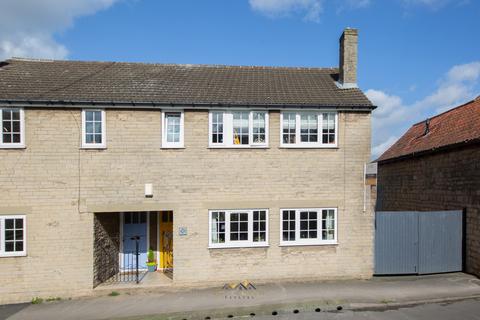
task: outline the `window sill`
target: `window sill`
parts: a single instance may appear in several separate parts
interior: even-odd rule
[[[279,149],[338,149],[340,148],[336,145],[329,146],[327,145],[310,145],[312,146],[304,145],[280,145]]]
[[[263,145],[259,146],[252,146],[248,145],[240,146],[223,146],[209,145],[208,148],[211,149],[268,149],[271,147]]]
[[[183,146],[163,146],[159,149],[187,149]]]
[[[338,242],[330,242],[328,243],[293,243],[289,244],[283,243],[278,246],[280,247],[287,247],[306,246],[337,246],[338,244]]]
[[[0,149],[26,149],[26,146],[24,145],[0,145]]]
[[[82,150],[105,150],[108,148],[105,146],[83,146],[79,148]]]
[[[267,248],[271,246],[268,244],[262,244],[260,245],[236,245],[218,246],[208,246],[208,249],[223,249],[246,248],[244,249],[253,248]]]
[[[10,254],[4,253],[0,254],[0,259],[3,258],[20,257],[25,257],[28,255],[24,252],[20,253],[8,253]]]

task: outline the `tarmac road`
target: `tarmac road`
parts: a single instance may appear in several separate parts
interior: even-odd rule
[[[389,320],[408,320],[412,319],[419,320],[467,320],[480,319],[480,300],[468,300],[464,301],[449,303],[429,304],[406,308],[401,308],[396,310],[376,311],[364,311],[360,312],[342,311],[337,313],[323,312],[280,314],[276,316],[258,316],[252,317],[252,319],[265,320],[311,320],[315,319],[336,320]]]

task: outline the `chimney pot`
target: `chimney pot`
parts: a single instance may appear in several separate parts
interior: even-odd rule
[[[339,41],[340,43],[339,75],[339,83],[342,88],[357,88],[357,68],[358,52],[358,30],[351,28],[346,28],[342,34]]]

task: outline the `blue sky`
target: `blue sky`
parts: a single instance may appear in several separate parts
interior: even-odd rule
[[[0,15],[0,60],[13,56],[61,59],[182,63],[327,67],[338,65],[338,38],[346,26],[360,29],[359,50],[359,85],[379,108],[374,112],[372,146],[373,157],[377,156],[399,137],[412,124],[480,95],[480,41],[477,33],[480,28],[480,2],[472,0],[228,0],[177,0],[173,1],[135,0],[3,0]]]

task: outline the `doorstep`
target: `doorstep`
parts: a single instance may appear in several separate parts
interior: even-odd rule
[[[103,295],[111,293],[113,291],[125,293],[126,292],[131,292],[148,291],[152,289],[161,288],[168,288],[173,286],[173,281],[170,274],[161,272],[160,270],[155,272],[147,272],[143,276],[138,284],[134,281],[124,282],[121,281],[117,282],[105,282],[97,286],[94,290],[94,296]]]

